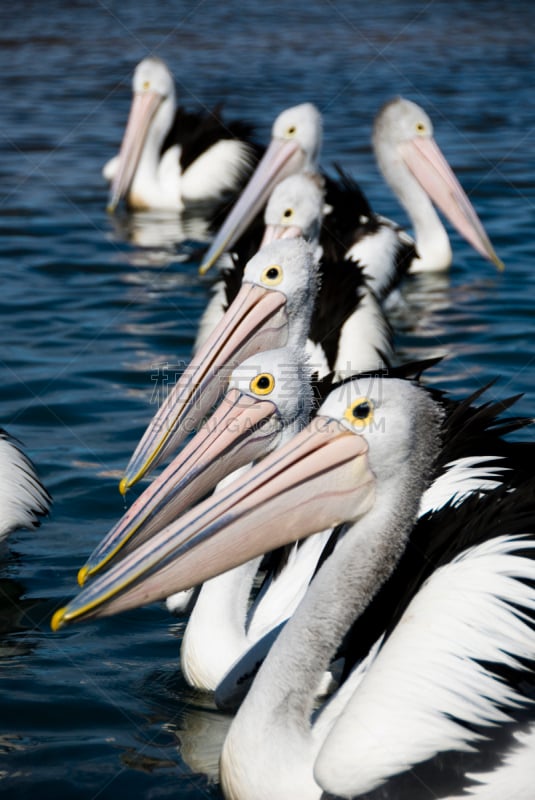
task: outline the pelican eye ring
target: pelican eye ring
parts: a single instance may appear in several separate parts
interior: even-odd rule
[[[272,392],[275,386],[275,380],[273,375],[269,373],[262,373],[253,378],[250,383],[250,391],[257,395],[264,396]]]
[[[372,421],[374,414],[374,406],[373,401],[366,397],[359,397],[349,405],[344,414],[344,418],[354,426],[358,428],[362,428],[368,425]]]
[[[145,80],[143,83],[142,87],[144,91],[146,91],[150,89],[150,82],[149,80]]]
[[[290,137],[295,135],[297,129],[295,125],[292,125],[287,128],[286,134]]]
[[[426,129],[426,127],[424,123],[420,122],[416,124],[416,130],[420,133],[424,133]]]
[[[283,275],[283,271],[281,266],[274,264],[266,267],[261,276],[261,280],[265,285],[272,286],[278,285],[282,281]]]
[[[283,218],[285,219],[289,219],[293,216],[294,212],[292,208],[287,208],[283,213]]]

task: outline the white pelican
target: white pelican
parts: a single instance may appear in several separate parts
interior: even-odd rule
[[[433,137],[433,125],[425,110],[405,98],[394,98],[382,108],[375,119],[372,140],[376,160],[384,178],[406,211],[413,226],[415,240],[396,223],[373,212],[357,186],[347,175],[341,174],[341,182],[345,187],[345,196],[337,198],[337,185],[330,181],[327,200],[333,208],[332,214],[326,218],[324,228],[335,222],[339,215],[345,213],[344,233],[337,238],[346,245],[345,258],[362,264],[370,281],[370,287],[382,302],[408,272],[448,270],[452,260],[452,253],[448,235],[433,206],[435,203],[450,222],[478,253],[503,270],[503,265],[496,253],[475,210]],[[354,209],[360,208],[359,214],[354,213],[352,228],[347,219],[348,200]]]
[[[230,379],[228,390],[215,412],[162,473],[145,490],[94,551],[78,575],[80,585],[149,538],[215,487],[216,483],[235,470],[268,453],[307,422],[312,410],[311,377],[303,349],[284,348],[261,353],[246,360],[235,369]],[[182,612],[194,605],[183,644],[181,660],[183,672],[190,683],[200,688],[213,690],[231,666],[256,640],[291,615],[313,572],[322,547],[315,543],[294,556],[285,570],[278,569],[277,593],[284,592],[276,601],[264,600],[254,618],[246,622],[246,606],[259,565],[258,560],[209,581],[203,586],[195,599],[190,592],[180,592],[167,598],[168,609]],[[301,566],[305,558],[311,566]]]
[[[232,368],[249,356],[267,350],[285,346],[292,346],[306,339],[315,295],[317,291],[318,269],[317,259],[311,247],[300,238],[273,242],[261,250],[246,266],[240,291],[219,323],[158,410],[139,443],[126,469],[119,488],[123,493],[178,446],[198,425],[225,391]]]
[[[324,562],[299,607],[279,635],[230,728],[221,757],[222,788],[226,798],[249,800],[318,800],[322,797],[411,800],[417,797],[499,799],[504,791],[516,800],[530,800],[533,789],[533,743],[535,735],[532,706],[535,608],[534,481],[530,445],[519,445],[520,472],[508,465],[495,489],[474,493],[461,504],[451,502],[414,523],[440,458],[449,423],[468,413],[436,393],[407,381],[362,376],[342,383],[333,391],[309,426],[247,473],[163,531],[56,613],[52,628],[77,620],[110,614],[166,596],[170,587],[183,588],[274,547],[334,524],[344,523],[335,550]],[[386,594],[389,610],[386,626],[381,618],[375,644],[334,696],[317,712],[314,699],[319,680],[347,632],[396,577],[402,593]],[[488,422],[488,405],[471,415]]]
[[[386,181],[407,212],[414,228],[417,256],[410,265],[410,272],[447,269],[451,265],[452,253],[448,236],[433,206],[434,202],[464,238],[484,257],[490,260],[499,268],[503,267],[473,207],[434,139],[432,122],[424,110],[412,101],[398,97],[385,104],[375,119],[372,140],[377,163]]]
[[[111,182],[108,210],[113,211],[123,197],[132,209],[156,209],[181,210],[190,206],[212,204],[241,189],[258,158],[258,149],[250,140],[250,128],[242,123],[223,122],[217,110],[209,114],[193,114],[176,107],[174,80],[165,63],[156,57],[147,57],[137,65],[133,78],[133,100],[119,155],[106,164],[103,171],[104,177]]]
[[[24,454],[17,441],[4,430],[0,428],[0,539],[4,538],[11,532],[19,528],[37,527],[40,523],[40,518],[48,513],[51,501],[50,496],[42,484],[30,459]]]

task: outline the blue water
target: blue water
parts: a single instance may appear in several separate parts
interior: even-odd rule
[[[38,531],[18,532],[2,550],[0,564],[0,796],[23,798],[220,798],[219,787],[200,771],[217,756],[217,733],[227,723],[207,698],[186,687],[177,659],[185,619],[171,619],[161,605],[51,634],[50,613],[74,593],[76,574],[89,552],[124,510],[116,481],[155,407],[158,366],[188,360],[199,315],[208,297],[209,283],[198,279],[193,243],[175,244],[180,235],[177,220],[111,219],[105,214],[106,190],[99,170],[119,145],[130,101],[129,82],[135,62],[150,52],[164,57],[176,75],[179,99],[191,109],[224,101],[226,112],[255,122],[260,142],[267,140],[272,119],[284,107],[313,100],[325,114],[324,168],[337,159],[354,174],[378,211],[404,223],[406,219],[375,170],[369,142],[372,118],[385,99],[401,93],[423,104],[434,120],[436,138],[474,203],[507,269],[500,275],[452,232],[455,261],[450,275],[414,279],[404,290],[405,305],[395,320],[399,353],[408,358],[439,354],[447,356],[432,372],[433,380],[459,397],[498,376],[490,398],[524,392],[517,410],[529,416],[534,406],[535,263],[533,237],[535,196],[534,9],[532,2],[396,1],[372,4],[356,0],[256,3],[251,0],[158,3],[81,0],[72,3],[29,1],[0,9],[0,62],[4,81],[0,111],[0,328],[1,424],[25,443],[55,501],[52,514]]]

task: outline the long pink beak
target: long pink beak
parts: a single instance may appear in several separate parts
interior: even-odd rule
[[[235,389],[230,389],[212,416],[167,468],[151,483],[97,547],[78,574],[78,582],[82,587],[87,579],[119,557],[123,557],[167,525],[177,519],[185,510],[211,491],[222,478],[233,471],[261,457],[273,447],[282,428],[275,404],[269,400],[251,397]]]
[[[260,245],[260,249],[273,241],[283,239],[291,239],[301,237],[303,236],[303,231],[298,225],[266,225],[263,237]]]
[[[50,624],[54,630],[70,622],[113,614],[162,599],[174,592],[189,588],[272,549],[345,521],[353,521],[370,510],[375,498],[375,479],[368,464],[366,440],[336,421],[325,417],[318,417],[284,446],[273,452],[244,475],[187,512],[181,519],[162,530],[89,585],[65,607],[57,611]]]
[[[118,168],[111,185],[107,209],[111,213],[115,210],[119,202],[127,193],[136,170],[152,119],[161,102],[162,98],[158,92],[146,91],[134,95],[125,132],[120,149]]]
[[[248,357],[269,349],[286,346],[288,335],[288,321],[285,309],[286,297],[282,292],[249,283],[243,283],[239,293],[216,328],[195,356],[196,363],[188,367],[157,412],[139,443],[127,467],[119,488],[123,494],[176,448],[191,432],[199,427],[203,419],[226,390],[232,368]]]
[[[273,139],[245,188],[216,235],[199,268],[200,274],[205,274],[223,253],[232,247],[267,201],[274,187],[287,176],[297,173],[304,167],[305,155],[295,140]]]
[[[498,269],[502,270],[504,266],[495,251],[474,208],[434,139],[421,137],[416,137],[400,145],[402,157],[413,174],[432,200],[441,210],[463,237],[483,256],[495,264]]]

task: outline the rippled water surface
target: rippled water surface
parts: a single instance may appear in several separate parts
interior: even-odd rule
[[[372,118],[385,99],[401,93],[424,105],[434,120],[437,140],[471,197],[507,269],[500,275],[452,232],[455,259],[451,275],[414,279],[405,289],[405,304],[395,320],[398,345],[403,357],[447,356],[432,372],[433,380],[460,396],[498,376],[490,396],[497,398],[523,392],[519,412],[534,413],[535,260],[534,255],[534,17],[533,2],[394,1],[374,4],[353,0],[303,3],[238,1],[216,2],[37,2],[0,9],[0,58],[4,80],[0,116],[0,324],[1,424],[23,441],[54,498],[53,514],[38,531],[16,533],[3,548],[0,566],[0,796],[23,798],[219,798],[219,787],[202,773],[214,761],[226,719],[214,711],[210,699],[187,688],[177,662],[184,622],[158,606],[51,634],[49,615],[74,592],[76,574],[84,559],[124,510],[116,480],[154,409],[157,366],[187,360],[210,285],[198,279],[194,243],[175,244],[181,236],[177,220],[109,219],[101,167],[117,150],[128,110],[132,67],[145,54],[154,52],[171,64],[181,102],[193,109],[223,101],[227,114],[255,122],[260,142],[267,140],[272,119],[283,108],[308,99],[317,103],[325,117],[324,168],[339,160],[359,181],[377,210],[400,221],[407,221],[375,169],[369,143]]]

